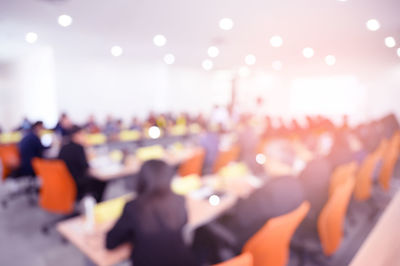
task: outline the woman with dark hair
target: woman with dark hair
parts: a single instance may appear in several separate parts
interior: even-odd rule
[[[106,247],[111,250],[123,243],[130,242],[134,247],[131,256],[131,260],[134,266],[186,266],[195,265],[190,249],[186,246],[183,240],[183,229],[187,221],[187,217],[184,198],[173,193],[170,188],[170,183],[175,172],[175,170],[164,162],[159,160],[151,160],[144,163],[138,175],[138,196],[134,200],[127,203],[124,208],[122,215],[115,225],[108,233],[106,239]]]

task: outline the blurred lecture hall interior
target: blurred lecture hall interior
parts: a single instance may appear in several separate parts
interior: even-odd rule
[[[0,0],[0,266],[364,266],[400,266],[400,0],[69,0]]]

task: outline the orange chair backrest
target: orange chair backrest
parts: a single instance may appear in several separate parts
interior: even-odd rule
[[[252,254],[253,260],[255,266],[283,266],[287,264],[290,252],[290,241],[295,231],[310,209],[310,203],[305,200],[298,208],[291,212],[281,216],[271,219],[253,236],[244,244],[243,252],[248,252]]]
[[[334,254],[339,247],[343,236],[343,228],[347,210],[351,197],[354,187],[355,183],[354,179],[348,179],[345,184],[343,184],[336,189],[333,194],[329,199],[326,204],[322,210],[317,223],[318,231],[324,254],[327,256]]]
[[[214,265],[215,266],[253,266],[253,258],[251,254],[252,253],[245,252],[247,253],[243,253],[225,262]]]
[[[238,145],[233,145],[229,150],[225,151],[220,151],[218,156],[214,164],[213,171],[215,173],[216,173],[222,168],[232,162],[238,159],[240,151],[240,149]]]
[[[19,153],[17,145],[13,144],[8,144],[10,145],[1,145],[0,148],[0,159],[2,167],[2,174],[1,178],[4,180],[9,175],[12,170],[17,168],[20,162]]]
[[[60,160],[47,160],[35,158],[32,163],[36,174],[38,175],[42,182],[41,186],[39,203],[42,208],[54,213],[65,214],[71,213],[74,209],[76,199],[77,191],[76,185],[64,162]]]
[[[371,196],[372,187],[373,183],[373,174],[378,162],[380,161],[388,145],[388,141],[385,139],[381,141],[381,142],[378,148],[364,159],[356,175],[356,182],[354,191],[354,195],[355,199],[359,201],[363,201],[369,199]]]
[[[269,138],[262,138],[259,142],[257,146],[256,151],[258,153],[264,154],[265,150],[265,148],[267,145],[269,141]]]
[[[182,177],[194,174],[197,175],[201,176],[202,172],[203,163],[205,158],[205,150],[201,148],[200,148],[195,151],[195,152],[193,156],[181,164],[178,170],[179,175]]]
[[[397,131],[391,139],[389,145],[384,154],[382,167],[379,176],[379,182],[381,186],[383,189],[388,190],[390,186],[390,182],[397,160],[398,159],[400,150],[399,151],[400,145],[400,133],[398,132]]]
[[[331,176],[330,181],[329,195],[332,196],[337,187],[338,187],[343,184],[346,183],[347,179],[351,178],[353,179],[355,178],[358,165],[357,162],[353,162],[345,164],[336,167]]]

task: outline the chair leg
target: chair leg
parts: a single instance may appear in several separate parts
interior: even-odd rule
[[[17,189],[17,190],[10,193],[1,201],[1,204],[3,208],[7,208],[10,201],[14,200],[25,195],[27,195],[28,199],[28,202],[30,206],[35,206],[37,202],[37,199],[35,198],[38,193],[38,186],[35,181],[35,180],[31,178],[31,179],[28,180],[28,184],[21,187]]]

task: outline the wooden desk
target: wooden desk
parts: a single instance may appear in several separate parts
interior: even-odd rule
[[[397,193],[382,215],[378,222],[365,241],[350,264],[352,266],[364,266],[368,265],[379,266],[389,266],[400,265],[400,255],[399,248],[400,232],[399,228],[400,222],[400,192]]]
[[[105,235],[115,223],[114,221],[96,225],[94,232],[89,234],[84,231],[84,216],[80,216],[60,223],[57,226],[57,230],[68,240],[97,265],[104,266],[114,265],[129,258],[132,248],[129,244],[122,245],[115,249],[110,251],[105,248]],[[220,205],[214,206],[210,205],[207,200],[201,200],[187,197],[187,207],[189,218],[188,224],[191,230],[193,230],[213,220],[235,204],[237,199],[236,196],[228,195],[221,199]]]
[[[101,224],[97,224],[93,233],[89,234],[84,231],[84,216],[79,216],[57,224],[57,229],[62,235],[79,249],[96,264],[103,266],[113,265],[129,258],[132,246],[127,245],[123,245],[114,250],[110,251],[105,249],[105,235],[116,221],[112,221]],[[219,205],[215,206],[210,205],[207,199],[203,199],[195,198],[194,194],[186,196],[186,206],[188,213],[188,226],[189,232],[212,221],[234,205],[236,201],[239,197],[246,197],[262,184],[261,180],[254,180],[254,177],[247,176],[240,179],[236,179],[225,189],[226,195],[222,197]],[[202,178],[203,184],[207,187],[214,187],[218,177],[214,175]]]
[[[102,181],[108,181],[116,179],[127,176],[135,175],[140,169],[144,161],[141,161],[135,157],[130,157],[124,165],[115,164],[110,167],[106,168],[91,168],[91,174],[98,179]],[[196,149],[194,148],[188,148],[181,151],[177,152],[166,151],[165,155],[163,159],[166,162],[171,165],[176,165],[182,162],[191,157],[194,153]]]

